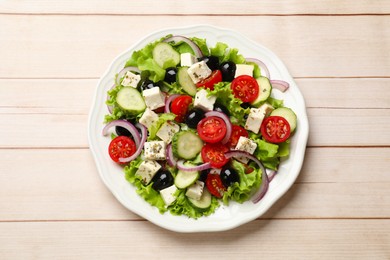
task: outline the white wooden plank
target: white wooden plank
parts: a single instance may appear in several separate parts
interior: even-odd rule
[[[390,16],[289,16],[255,17],[249,16],[239,17],[239,24],[235,16],[170,16],[170,20],[163,16],[155,16],[151,24],[149,16],[78,16],[56,15],[43,16],[19,15],[0,15],[0,23],[3,27],[0,31],[0,56],[2,60],[0,67],[0,78],[61,78],[100,77],[114,58],[149,33],[163,28],[192,25],[201,23],[224,27],[237,31],[274,51],[286,64],[294,77],[377,77],[389,76],[390,66],[389,58],[390,48],[390,27],[385,25],[390,24]],[[144,26],[132,26],[128,29],[122,25],[142,24]],[[372,28],[381,28],[373,31]]]
[[[378,220],[259,220],[227,232],[184,234],[169,232],[161,229],[148,222],[54,222],[0,223],[0,254],[3,259],[184,259],[213,259],[217,256],[223,259],[256,259],[260,258],[268,259],[388,259],[390,252],[390,223],[389,219]]]
[[[209,1],[205,0],[195,1],[180,1],[170,0],[160,1],[156,0],[130,1],[123,0],[109,1],[96,0],[87,2],[74,0],[58,1],[40,0],[38,1],[28,0],[21,1],[4,1],[0,2],[0,7],[1,13],[25,13],[40,14],[45,13],[66,14],[70,13],[75,14],[126,14],[130,15],[139,14],[172,14],[179,15],[202,14],[235,14],[248,15],[269,14],[273,15],[278,14],[360,14],[381,13],[385,14],[390,12],[390,6],[388,2],[384,0],[371,1],[365,0],[355,1],[351,0],[331,1],[327,0],[311,1],[286,0],[277,2],[269,0],[265,1],[252,1],[248,0],[240,1]]]
[[[96,169],[90,151],[86,149],[0,149],[0,173],[0,221],[83,220],[135,220],[140,218],[127,210],[116,200],[102,182]],[[374,218],[390,218],[390,195],[388,170],[390,166],[390,148],[385,148],[308,148],[304,166],[296,183],[263,217],[268,218]],[[368,160],[373,163],[367,165]]]

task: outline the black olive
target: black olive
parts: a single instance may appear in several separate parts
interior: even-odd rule
[[[252,107],[251,106],[251,104],[249,103],[245,102],[240,105],[240,106],[245,109]]]
[[[214,106],[214,111],[216,111],[224,113],[225,115],[230,116],[230,114],[227,108],[223,105],[219,103],[215,103]]]
[[[191,128],[197,128],[197,124],[205,117],[205,113],[202,109],[196,108],[192,108],[187,114],[185,119],[185,123]]]
[[[163,169],[165,170],[161,169],[163,170],[159,170],[152,179],[153,185],[152,183],[152,188],[158,191],[159,191],[165,188],[169,187],[174,184],[174,179],[170,171]]]
[[[156,87],[160,87],[160,85],[159,84],[152,81],[148,79],[147,79],[142,83],[141,88],[141,90],[145,90],[150,89]]]
[[[122,127],[118,126],[116,126],[115,129],[116,134],[119,136],[131,136],[131,133],[126,129]]]
[[[228,62],[223,62],[220,66],[221,74],[222,72],[222,77],[223,81],[226,81],[231,82],[234,78],[236,70],[236,64],[230,61],[226,61]]]
[[[173,67],[169,67],[171,68],[167,68],[166,71],[164,81],[165,81],[170,84],[174,82],[176,82],[177,68]]]
[[[210,171],[209,169],[207,170],[205,170],[201,171],[199,179],[199,181],[206,182],[207,177]]]
[[[218,69],[219,67],[219,58],[215,56],[205,56],[201,58],[200,57],[199,61],[205,61],[207,66],[213,71]]]
[[[220,177],[223,184],[226,188],[232,185],[233,183],[238,182],[239,182],[239,176],[236,170],[233,168],[229,166],[226,166],[221,169]]]

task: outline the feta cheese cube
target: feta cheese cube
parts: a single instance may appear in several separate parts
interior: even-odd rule
[[[160,189],[160,194],[163,200],[166,205],[167,206],[168,206],[173,203],[176,199],[176,196],[175,198],[174,194],[177,190],[177,187],[174,185],[173,185],[161,190]]]
[[[274,110],[274,106],[273,108],[270,104],[267,103],[265,103],[258,108],[263,112],[264,112],[264,115],[267,116]]]
[[[238,150],[247,152],[251,154],[253,154],[257,147],[257,144],[253,141],[243,136],[240,136],[239,140],[235,148],[235,150]],[[249,159],[245,157],[236,157],[236,159],[246,164],[247,162],[248,164]]]
[[[196,181],[196,182],[189,187],[188,187],[185,195],[190,198],[195,199],[193,200],[198,200],[201,198],[203,191],[204,186],[204,182],[200,181]]]
[[[123,81],[122,79],[121,85],[122,85],[126,87],[130,87],[137,88],[137,86],[139,82],[141,79],[141,75],[132,73],[131,71],[127,71],[124,76]]]
[[[159,87],[154,87],[150,89],[143,90],[142,94],[145,100],[146,106],[150,108],[152,110],[165,106],[165,97],[164,95],[161,91]]]
[[[149,129],[158,119],[159,118],[157,114],[148,108],[147,107],[143,114],[139,120],[139,122]]]
[[[142,161],[142,162],[139,167],[135,174],[141,176],[144,184],[148,184],[161,167],[161,165],[155,161],[151,161],[147,160],[146,161]]]
[[[157,136],[167,144],[169,144],[172,140],[173,137],[175,133],[179,132],[180,128],[180,126],[172,122],[168,121],[162,125],[156,134]]]
[[[245,129],[249,130],[257,134],[258,133],[262,122],[265,116],[265,111],[259,108],[251,108],[247,119],[244,128],[245,126]]]
[[[145,142],[144,147],[144,155],[146,160],[165,160],[166,158],[166,145],[164,141],[151,141],[149,142]]]
[[[254,65],[242,64],[238,64],[236,65],[235,78],[242,75],[246,75],[253,76]]]
[[[202,61],[195,63],[189,67],[187,71],[190,77],[195,84],[207,78],[211,75],[212,71],[211,70],[207,65],[205,61]]]
[[[210,95],[212,96],[208,96],[208,92],[204,89],[201,89],[196,93],[194,103],[194,107],[197,107],[202,109],[206,111],[210,111],[213,110],[213,107],[216,100],[216,96]]]
[[[189,67],[193,65],[197,60],[195,56],[190,53],[182,53],[181,56],[181,65],[182,67],[186,66]]]

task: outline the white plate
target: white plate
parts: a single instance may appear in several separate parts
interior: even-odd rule
[[[115,59],[98,83],[89,117],[88,136],[90,147],[97,166],[98,171],[103,181],[113,194],[126,208],[157,225],[170,230],[180,232],[200,232],[221,231],[231,229],[260,217],[290,188],[296,179],[301,169],[308,137],[308,121],[306,113],[304,100],[297,86],[284,65],[276,55],[261,45],[236,32],[206,25],[199,25],[182,28],[169,28],[150,34],[131,47]],[[112,162],[107,151],[110,139],[102,136],[103,123],[104,115],[108,113],[105,103],[107,90],[112,86],[115,74],[121,70],[133,51],[143,48],[147,44],[168,34],[171,34],[206,38],[209,46],[214,46],[216,42],[225,42],[231,47],[238,48],[240,53],[247,57],[254,57],[260,59],[268,66],[272,79],[280,79],[290,83],[290,89],[284,93],[274,89],[273,93],[274,97],[283,99],[285,106],[290,107],[294,110],[298,118],[297,129],[292,139],[290,155],[280,166],[278,173],[271,183],[268,191],[263,199],[255,205],[250,201],[241,204],[232,202],[229,206],[222,205],[213,215],[195,220],[184,216],[174,216],[169,213],[160,214],[157,208],[151,206],[136,194],[134,186],[126,181],[121,167]]]

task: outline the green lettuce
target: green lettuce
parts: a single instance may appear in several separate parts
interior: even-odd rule
[[[159,118],[155,123],[150,126],[150,130],[149,128],[148,130],[149,133],[147,141],[151,141],[156,139],[156,135],[158,131],[163,124],[168,121],[171,121],[175,119],[176,115],[172,113],[161,113],[163,114],[159,114]]]
[[[262,173],[260,169],[256,166],[254,162],[252,162],[248,165],[255,170],[248,174],[245,173],[246,166],[240,162],[236,160],[232,160],[231,163],[232,167],[236,170],[239,176],[240,181],[232,184],[227,190],[224,194],[222,199],[224,204],[227,205],[229,202],[229,200],[233,200],[237,202],[242,203],[248,200],[252,194],[254,190],[260,186],[261,182],[261,177]]]
[[[245,115],[249,113],[249,108],[244,109],[241,105],[243,102],[239,99],[235,98],[232,91],[230,87],[230,83],[225,82],[221,82],[215,85],[214,86],[214,90],[210,91],[212,90],[207,89],[208,93],[211,95],[215,95],[217,98],[216,103],[218,103],[226,107],[230,113],[230,119],[233,124],[237,124],[244,125],[245,123]]]
[[[221,62],[231,61],[237,64],[243,64],[245,63],[245,59],[243,55],[239,54],[239,50],[236,48],[229,48],[229,47],[226,43],[218,42],[217,42],[215,46],[215,47],[210,48],[210,54],[218,57],[220,62],[223,63]]]

